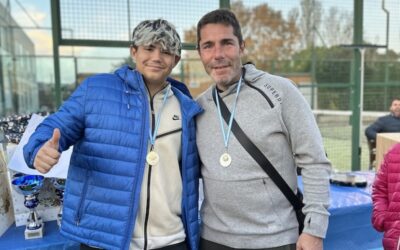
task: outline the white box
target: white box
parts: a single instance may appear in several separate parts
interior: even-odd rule
[[[14,222],[14,212],[12,200],[11,193],[7,171],[7,163],[6,154],[2,147],[2,144],[0,144],[0,236],[2,236],[5,232]]]

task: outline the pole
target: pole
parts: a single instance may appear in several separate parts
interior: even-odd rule
[[[360,76],[360,96],[359,111],[360,115],[359,124],[360,130],[359,143],[358,143],[360,151],[361,152],[362,145],[361,140],[363,132],[364,131],[360,128],[363,128],[363,107],[364,83],[364,64],[365,52],[365,48],[359,48],[359,50],[361,57]]]
[[[352,145],[351,152],[352,158],[351,167],[352,171],[356,171],[361,169],[361,154],[360,139],[361,129],[360,125],[362,121],[360,121],[360,103],[361,87],[360,70],[362,66],[361,59],[360,50],[354,48],[354,72],[353,76],[352,101]],[[354,33],[353,44],[363,44],[363,0],[354,0]]]
[[[59,46],[61,38],[60,29],[61,24],[60,23],[60,5],[59,0],[50,0],[51,6],[52,31],[53,41],[53,52],[54,68],[55,90],[55,109],[58,109],[61,104],[61,82],[60,74],[59,51]]]

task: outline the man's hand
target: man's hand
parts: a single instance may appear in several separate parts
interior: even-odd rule
[[[58,152],[60,135],[61,136],[59,128],[55,128],[53,132],[52,138],[49,139],[41,148],[38,152],[36,156],[34,161],[34,165],[35,169],[39,171],[40,173],[44,174],[50,171],[53,166],[57,163],[59,159],[61,154]]]
[[[323,239],[306,233],[302,233],[299,237],[299,238],[296,245],[296,250],[322,250],[323,248]]]

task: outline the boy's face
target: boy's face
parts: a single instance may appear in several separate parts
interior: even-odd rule
[[[138,46],[137,48],[131,47],[131,55],[133,59],[136,63],[136,68],[143,76],[146,84],[161,85],[165,83],[166,79],[170,74],[172,70],[180,60],[180,57],[167,51],[164,51],[158,43],[154,45],[146,46]]]

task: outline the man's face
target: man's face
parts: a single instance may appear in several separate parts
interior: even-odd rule
[[[159,44],[155,45],[145,46],[138,46],[136,50],[136,48],[131,47],[131,55],[136,64],[136,68],[143,76],[146,84],[159,85],[164,84],[168,76],[179,61],[180,57],[163,50]]]
[[[394,100],[392,103],[392,104],[390,108],[391,113],[395,116],[398,117],[400,117],[400,100]]]
[[[198,51],[202,62],[206,71],[221,90],[225,90],[230,85],[240,79],[241,71],[241,55],[243,54],[244,44],[239,44],[238,38],[233,34],[233,27],[222,24],[207,24],[201,28],[199,46]]]

